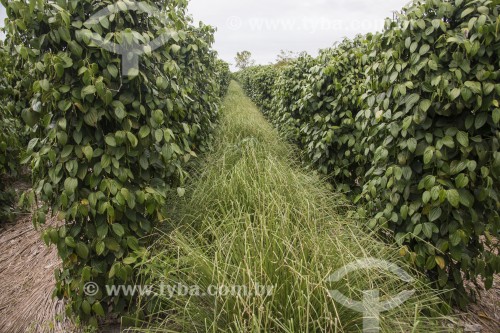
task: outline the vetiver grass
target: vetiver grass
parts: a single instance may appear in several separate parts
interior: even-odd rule
[[[351,209],[343,199],[329,190],[324,181],[301,169],[295,161],[293,147],[283,142],[234,81],[223,106],[221,124],[214,153],[209,156],[182,202],[176,208],[177,221],[170,221],[178,227],[168,231],[154,249],[155,255],[144,267],[143,273],[149,283],[171,285],[198,285],[203,292],[210,286],[247,286],[251,290],[257,286],[275,286],[271,294],[247,296],[208,296],[170,297],[166,295],[146,300],[145,309],[152,313],[152,320],[136,331],[151,332],[287,332],[293,333],[322,332],[359,332],[362,328],[362,315],[335,302],[329,295],[329,290],[338,290],[351,299],[363,300],[363,290],[380,289],[381,298],[386,300],[406,289],[415,289],[417,293],[401,306],[382,315],[381,332],[446,332],[437,309],[442,305],[439,298],[414,271],[399,259],[398,249],[389,246],[358,230],[356,221],[346,217]],[[340,282],[328,283],[328,277],[339,268],[356,260],[371,257],[394,262],[414,276],[417,282],[408,285],[387,271],[372,269],[350,274]]]

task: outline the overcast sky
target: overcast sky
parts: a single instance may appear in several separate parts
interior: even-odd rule
[[[306,51],[311,54],[316,54],[319,49],[328,47],[341,40],[345,37],[351,38],[360,33],[374,32],[382,30],[384,19],[392,16],[393,12],[401,9],[411,0],[231,0],[190,0],[189,10],[196,21],[200,21],[218,28],[215,47],[219,53],[220,57],[233,64],[236,52],[244,50],[250,50],[257,63],[264,64],[274,61],[281,50],[288,50],[296,52]],[[0,6],[0,23],[2,27],[5,16],[4,8]]]
[[[306,51],[311,54],[316,54],[319,49],[331,46],[345,37],[351,38],[360,33],[376,32],[383,29],[385,18],[392,17],[394,11],[400,10],[411,0],[255,0],[191,0],[189,6],[190,12],[196,21],[200,20],[217,28],[215,47],[218,51],[221,58],[233,64],[236,52],[244,50],[250,50],[257,63],[264,64],[274,61],[282,49],[297,52]]]
[[[4,25],[4,20],[6,16],[5,12],[5,8],[0,4],[0,27],[3,27]],[[0,38],[4,39],[3,38],[3,34],[4,33],[0,32]]]

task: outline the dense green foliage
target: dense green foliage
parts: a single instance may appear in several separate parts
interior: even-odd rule
[[[242,83],[245,88],[247,93],[252,100],[254,100],[257,105],[265,110],[272,109],[273,89],[278,72],[279,71],[272,66],[258,66],[254,67],[251,67],[238,73],[237,78]]]
[[[230,69],[229,64],[222,60],[218,59],[217,61],[216,68],[216,72],[218,83],[219,88],[220,86],[220,98],[224,97],[227,93],[232,77],[232,75]]]
[[[491,287],[494,273],[500,270],[497,239],[500,227],[499,205],[500,181],[499,83],[500,68],[499,1],[430,0],[417,2],[405,9],[397,21],[387,21],[385,32],[341,43],[338,47],[324,51],[313,61],[306,57],[297,60],[279,72],[272,66],[248,69],[238,76],[252,98],[263,99],[258,101],[275,124],[304,149],[308,158],[324,173],[332,175],[339,188],[350,193],[362,206],[358,213],[368,218],[370,227],[385,227],[402,247],[408,259],[429,273],[442,288],[456,288],[455,300],[463,305],[466,301],[464,278],[474,281],[484,279],[487,287]],[[267,84],[259,84],[264,76]]]
[[[12,209],[14,197],[13,189],[6,185],[6,177],[15,176],[19,171],[19,157],[21,146],[22,137],[21,133],[23,132],[20,122],[18,119],[20,114],[19,105],[19,91],[13,87],[14,78],[17,76],[9,70],[12,66],[12,58],[9,54],[8,49],[4,48],[3,43],[0,41],[0,223],[4,222],[12,217]]]
[[[292,66],[286,66],[281,69],[274,86],[274,96],[279,96],[279,98],[275,98],[273,107],[269,110],[265,110],[267,116],[272,122],[289,141],[299,143],[302,108],[300,102],[307,87],[308,83],[306,79],[309,74],[308,70],[314,66],[316,60],[306,54],[301,55]]]
[[[33,170],[34,190],[24,198],[35,206],[34,220],[36,224],[44,223],[48,214],[56,214],[61,226],[51,225],[44,234],[45,242],[56,245],[63,262],[62,269],[57,272],[57,296],[70,299],[68,311],[95,325],[98,317],[108,312],[120,313],[127,310],[130,297],[107,297],[104,286],[134,283],[134,262],[146,254],[147,237],[156,225],[166,220],[169,208],[166,196],[172,189],[182,195],[186,163],[199,152],[205,152],[218,114],[220,89],[218,85],[216,55],[211,49],[214,30],[208,26],[193,27],[186,13],[186,0],[146,2],[138,6],[128,1],[2,1],[8,14],[7,44],[17,61],[13,71],[24,72],[32,83],[23,93],[30,108],[23,110],[23,120],[33,128],[33,137],[29,143],[26,161]],[[161,34],[168,36],[165,45],[154,51],[149,50],[141,57],[139,70],[121,73],[121,57],[97,46],[89,37],[92,32],[124,47],[139,44],[146,44]],[[100,289],[96,296],[85,296],[84,285],[89,281],[96,282]],[[90,16],[104,8],[112,9],[113,13],[94,21],[87,21]],[[145,7],[145,3],[159,8],[161,15],[154,15]]]
[[[443,1],[429,1],[426,5],[412,8],[400,23],[382,35],[380,61],[368,67],[367,75],[379,79],[364,97],[372,115],[361,114],[358,120],[372,126],[373,160],[360,198],[366,202],[368,211],[378,212],[371,224],[388,224],[395,233],[397,242],[410,245],[417,265],[433,272],[441,287],[461,287],[463,282],[462,271],[467,279],[482,276],[488,288],[492,285],[494,273],[500,270],[500,261],[491,237],[497,237],[500,229],[499,201],[500,189],[500,110],[499,106],[500,92],[500,39],[498,28],[500,21],[500,3],[496,1],[456,1],[456,5]]]

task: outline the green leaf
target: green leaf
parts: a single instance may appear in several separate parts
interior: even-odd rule
[[[406,166],[402,168],[402,172],[404,179],[409,180],[411,179],[413,172],[411,168],[407,166]]]
[[[96,245],[96,254],[99,255],[103,254],[105,250],[105,243],[103,241],[99,241]]]
[[[137,138],[133,133],[129,132],[127,132],[127,135],[126,133],[128,139],[133,148],[137,147],[138,143],[138,139]]]
[[[455,148],[455,143],[452,137],[450,136],[445,136],[442,140],[443,145],[447,146],[449,148]]]
[[[420,99],[420,96],[417,94],[413,94],[407,97],[406,104],[408,108],[410,108],[414,106]]]
[[[423,226],[422,224],[417,224],[419,225],[416,225],[413,232],[414,236],[417,236],[422,232]]]
[[[142,126],[139,132],[139,136],[142,140],[143,139],[150,135],[151,131],[150,127],[146,126]]]
[[[410,48],[412,42],[411,37],[407,37],[405,41],[405,46],[406,48]]]
[[[460,96],[461,92],[461,89],[459,88],[455,88],[451,91],[450,95],[451,99],[455,100],[456,99]]]
[[[76,144],[80,145],[82,141],[83,137],[83,135],[81,131],[74,131],[73,134],[73,139],[75,140]]]
[[[422,196],[422,200],[424,204],[426,204],[430,201],[431,197],[431,193],[429,191],[425,191]]]
[[[92,85],[89,85],[82,89],[81,94],[82,99],[89,95],[92,95],[96,93],[96,87]]]
[[[109,155],[105,154],[101,156],[101,165],[102,169],[104,169],[108,168],[111,164],[111,157]]]
[[[176,54],[181,50],[181,46],[174,44],[170,46],[171,49],[174,54]]]
[[[68,111],[70,109],[72,105],[71,101],[67,100],[63,100],[58,102],[58,106],[59,110],[60,110],[64,112]]]
[[[464,188],[469,184],[469,180],[467,176],[465,174],[461,173],[456,177],[455,181],[457,188]]]
[[[500,120],[500,109],[496,108],[495,110],[494,108],[493,115],[493,122],[497,125],[499,124]]]
[[[442,213],[442,209],[438,207],[434,207],[436,208],[432,208],[430,212],[429,217],[430,222],[433,222],[437,220],[441,217]]]
[[[92,306],[92,309],[94,313],[104,318],[105,314],[104,310],[100,302],[96,301]]]
[[[119,223],[115,223],[111,225],[114,233],[120,237],[122,237],[125,233],[125,231],[122,225],[118,224]]]
[[[85,299],[82,303],[82,310],[85,314],[89,315],[91,312],[91,307],[90,303],[86,300]]]
[[[183,197],[185,194],[186,190],[183,188],[179,188],[181,187],[177,188],[177,192],[179,197]]]
[[[61,153],[61,158],[65,159],[66,158],[73,152],[73,148],[75,148],[71,145],[66,145],[63,149]]]
[[[485,112],[480,112],[482,113],[478,113],[475,118],[475,128],[478,129],[482,128],[487,122],[488,118],[488,114]]]
[[[461,90],[461,93],[462,97],[465,101],[469,101],[472,98],[473,94],[471,90],[465,87],[464,86]]]
[[[139,161],[139,162],[141,166],[144,170],[147,170],[149,166],[149,162],[146,156],[142,155]]]
[[[458,208],[460,205],[460,197],[458,191],[454,189],[452,189],[447,191],[447,199],[453,207]]]
[[[78,180],[75,178],[67,178],[64,183],[64,189],[67,195],[72,195],[74,194],[76,189],[78,186]]]
[[[137,262],[137,258],[135,257],[128,257],[123,260],[123,262],[124,264],[129,265],[133,264]]]
[[[414,153],[416,151],[417,145],[417,140],[414,138],[412,138],[407,141],[408,149],[411,153]]]
[[[111,135],[109,135],[105,137],[105,140],[106,144],[112,147],[116,147],[117,145],[115,137]]]
[[[410,52],[413,53],[417,50],[418,46],[418,43],[417,42],[413,42],[410,46]]]
[[[407,117],[406,117],[403,122],[403,127],[401,127],[405,130],[407,130],[411,125],[413,121],[413,117],[411,116]]]
[[[169,112],[174,112],[174,105],[172,101],[173,100],[167,99],[166,104],[167,102],[167,108]]]
[[[471,90],[474,94],[478,95],[482,94],[482,89],[481,84],[480,82],[468,81],[463,85]]]
[[[433,224],[431,223],[423,223],[422,226],[422,230],[424,234],[427,238],[431,238],[433,234]]]
[[[451,246],[456,246],[460,244],[462,240],[462,239],[460,235],[459,231],[458,231],[454,233],[450,236],[450,243],[453,245]]]
[[[120,250],[120,245],[115,239],[111,238],[106,238],[104,241],[106,245],[106,247],[112,251],[116,252]]]
[[[108,232],[109,229],[107,224],[105,223],[103,223],[97,226],[97,234],[100,239],[104,239],[107,236]]]
[[[420,110],[424,112],[427,112],[429,109],[431,105],[432,104],[430,100],[426,99],[425,99],[420,102]]]
[[[136,237],[131,236],[129,237],[127,237],[127,244],[130,249],[134,251],[138,251],[139,249],[139,242]]]
[[[464,206],[470,208],[472,208],[474,204],[475,200],[474,197],[468,190],[464,189],[459,189],[460,203]]]
[[[95,109],[91,109],[86,115],[85,113],[84,119],[85,123],[89,125],[89,126],[93,126],[95,127],[97,125],[98,117],[97,111]]]
[[[123,120],[127,115],[127,113],[124,108],[121,107],[114,109],[116,117],[120,120]]]
[[[21,116],[24,121],[28,126],[33,127],[37,124],[40,118],[40,117],[39,113],[33,112],[27,109],[23,109],[25,110],[22,110]]]
[[[407,205],[403,205],[400,210],[400,214],[403,220],[404,220],[408,217],[409,207]]]
[[[65,244],[69,247],[74,248],[76,247],[76,243],[73,237],[69,237],[69,236],[65,238]]]
[[[82,271],[82,279],[85,283],[85,281],[90,281],[91,277],[92,270],[91,267],[87,266],[85,266]]]
[[[117,77],[119,72],[118,73],[118,68],[113,64],[109,64],[107,67],[107,69],[110,74],[113,78],[115,78]]]
[[[475,8],[473,7],[469,8],[468,8],[463,11],[461,15],[461,18],[463,18],[469,15],[475,11]]]
[[[437,71],[439,69],[438,65],[434,60],[430,60],[428,64],[429,68],[435,71]]]
[[[468,147],[469,145],[469,137],[468,133],[461,131],[460,130],[457,134],[457,139],[460,144],[464,147]]]
[[[39,81],[39,84],[42,90],[47,91],[51,90],[50,89],[50,84],[48,80],[46,79],[44,79]]]
[[[133,78],[138,76],[139,74],[139,69],[137,68],[130,68],[128,71],[127,76],[128,74],[129,78]]]
[[[444,258],[440,256],[436,256],[435,259],[436,264],[442,269],[445,269],[446,265],[446,263]]]
[[[433,147],[429,147],[425,150],[424,157],[424,164],[429,164],[432,160],[434,156],[434,149]]]
[[[161,129],[157,129],[159,130],[156,130],[154,134],[156,142],[158,143],[161,142],[164,137],[164,133]]]
[[[160,110],[155,110],[153,113],[153,119],[156,123],[161,124],[164,122],[164,115],[162,111]]]
[[[80,242],[76,245],[76,246],[75,250],[79,257],[84,258],[82,259],[87,259],[89,254],[89,250],[87,246],[84,243]]]
[[[89,162],[93,157],[93,152],[94,154],[93,148],[89,145],[82,148],[82,151]]]
[[[425,44],[421,46],[419,53],[420,55],[424,55],[425,54],[430,50],[430,46],[427,44]]]

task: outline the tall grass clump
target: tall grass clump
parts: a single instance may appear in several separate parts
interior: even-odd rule
[[[154,249],[155,256],[143,266],[143,275],[149,284],[169,286],[182,285],[204,293],[212,286],[242,286],[235,289],[223,289],[223,293],[247,289],[251,294],[208,296],[172,296],[167,294],[145,300],[144,309],[151,313],[153,318],[136,331],[189,332],[350,332],[361,330],[363,316],[333,301],[328,290],[338,290],[353,300],[363,300],[363,290],[380,289],[381,298],[388,299],[407,289],[415,289],[416,293],[402,306],[382,315],[382,332],[443,331],[439,314],[440,300],[416,274],[416,283],[409,286],[385,270],[363,270],[349,275],[339,282],[329,284],[328,279],[336,270],[358,259],[374,257],[394,262],[413,274],[413,270],[401,261],[397,250],[358,230],[354,221],[347,217],[351,209],[342,198],[332,193],[322,180],[301,170],[296,164],[292,147],[279,140],[277,134],[263,118],[237,85],[232,83],[226,101],[215,153],[208,158],[205,168],[194,183],[185,200],[177,207],[178,229],[168,232]]]

